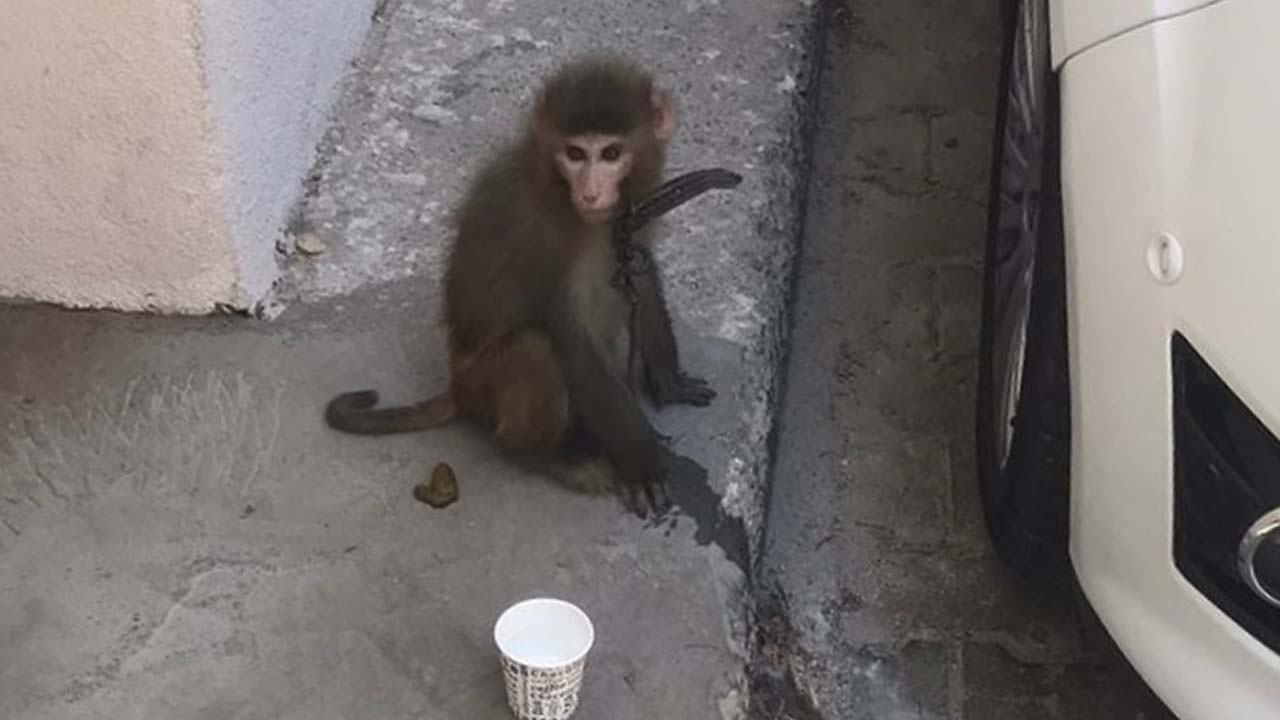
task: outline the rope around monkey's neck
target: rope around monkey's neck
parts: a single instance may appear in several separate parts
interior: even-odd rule
[[[629,344],[627,367],[627,379],[632,378],[638,348],[635,339],[635,320],[639,298],[634,285],[634,278],[641,275],[656,272],[649,249],[633,243],[633,235],[651,221],[711,189],[729,189],[737,186],[742,180],[741,175],[718,168],[690,172],[667,181],[639,202],[628,206],[614,222],[612,230],[617,265],[612,279],[613,285],[624,295],[630,306],[628,318]]]

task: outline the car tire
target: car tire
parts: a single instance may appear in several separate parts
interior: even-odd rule
[[[995,138],[984,267],[978,386],[977,449],[980,491],[987,529],[998,556],[1026,579],[1059,585],[1071,578],[1068,551],[1070,440],[1070,410],[1065,273],[1060,175],[1059,95],[1048,52],[1046,0],[1025,0],[1016,4],[1008,19]]]

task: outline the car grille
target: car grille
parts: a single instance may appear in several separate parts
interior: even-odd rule
[[[1197,352],[1180,332],[1172,338],[1172,362],[1174,401],[1174,561],[1180,572],[1208,599],[1272,650],[1280,652],[1280,610],[1256,595],[1245,582],[1238,567],[1237,552],[1243,535],[1261,516],[1280,506],[1280,442]],[[1264,543],[1254,564],[1260,582],[1280,594],[1280,546],[1272,541]]]

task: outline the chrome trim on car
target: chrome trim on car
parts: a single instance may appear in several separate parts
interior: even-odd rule
[[[1262,543],[1272,538],[1273,534],[1280,530],[1280,506],[1268,512],[1258,519],[1244,534],[1240,542],[1238,552],[1238,565],[1239,571],[1246,584],[1254,593],[1273,606],[1280,607],[1280,599],[1259,580],[1254,563],[1255,556]],[[1272,540],[1280,543],[1280,535]]]

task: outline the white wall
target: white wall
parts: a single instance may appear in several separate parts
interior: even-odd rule
[[[172,312],[207,312],[222,304],[248,309],[266,297],[277,274],[274,249],[323,129],[340,79],[367,32],[375,0],[134,0],[127,2],[84,2],[80,0],[7,0],[0,23],[0,295],[77,306]]]
[[[252,301],[266,296],[276,276],[274,249],[292,206],[302,193],[301,182],[314,159],[314,150],[327,124],[327,114],[336,99],[337,85],[367,34],[376,0],[199,0],[200,45],[216,137],[227,175],[225,202],[237,260],[242,294]]]

